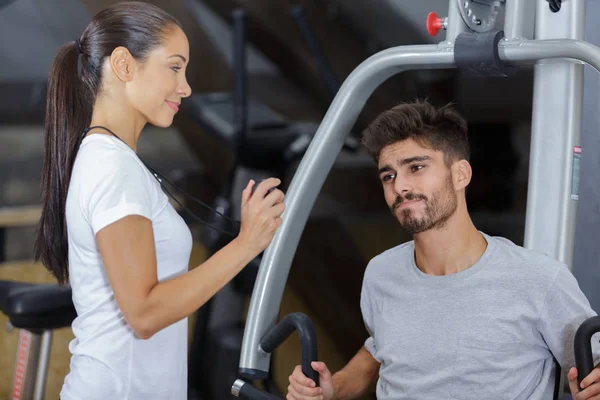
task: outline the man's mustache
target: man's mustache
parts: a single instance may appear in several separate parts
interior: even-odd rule
[[[425,195],[421,194],[415,194],[411,192],[408,192],[404,197],[400,196],[397,197],[392,206],[392,211],[396,211],[395,210],[401,203],[405,201],[418,200],[423,200],[427,201],[427,197]]]

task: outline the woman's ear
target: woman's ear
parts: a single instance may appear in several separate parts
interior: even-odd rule
[[[469,184],[471,180],[472,176],[472,169],[470,164],[467,160],[462,160],[456,161],[452,167],[453,182],[454,184],[455,190],[460,190],[466,188]]]
[[[127,48],[121,46],[114,49],[110,57],[110,65],[113,72],[122,82],[128,82],[132,80],[137,67],[137,63]]]

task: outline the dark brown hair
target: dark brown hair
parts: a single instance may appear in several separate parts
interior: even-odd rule
[[[444,162],[449,166],[455,161],[462,159],[469,160],[470,155],[467,124],[464,118],[449,104],[440,108],[435,107],[426,101],[417,101],[413,103],[400,104],[380,114],[363,132],[362,143],[371,155],[378,161],[382,149],[389,145],[409,139],[413,139],[422,146],[444,153]]]
[[[146,60],[150,51],[160,46],[167,34],[180,24],[176,19],[158,7],[142,2],[120,2],[96,14],[79,39],[61,46],[53,62],[49,76],[45,119],[44,158],[41,183],[41,195],[43,208],[35,243],[35,259],[41,261],[60,283],[68,282],[68,240],[65,213],[66,202],[72,167],[80,144],[83,131],[90,124],[95,100],[101,88],[103,61],[118,47],[125,46],[135,59],[141,62]]]

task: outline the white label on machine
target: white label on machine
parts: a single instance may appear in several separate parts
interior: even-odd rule
[[[580,172],[580,165],[582,154],[582,146],[574,146],[573,151],[572,179],[571,198],[573,200],[579,200],[579,194]]]

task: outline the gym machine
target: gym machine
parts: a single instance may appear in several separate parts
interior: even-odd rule
[[[251,300],[243,341],[239,372],[244,379],[237,379],[232,386],[232,394],[250,399],[277,399],[255,387],[249,381],[261,379],[268,375],[271,352],[297,329],[303,337],[314,331],[310,319],[294,315],[277,323],[283,292],[300,237],[316,198],[343,144],[359,113],[374,90],[391,76],[407,70],[457,68],[469,75],[506,78],[515,74],[519,66],[534,65],[534,84],[531,147],[524,247],[545,253],[572,267],[576,211],[579,194],[579,163],[583,152],[580,145],[584,62],[600,72],[600,48],[583,41],[585,26],[585,0],[535,0],[534,16],[527,12],[532,0],[449,0],[448,16],[442,19],[432,13],[427,17],[427,29],[434,36],[443,28],[447,38],[437,44],[401,46],[384,50],[368,58],[351,73],[341,86],[317,131],[293,178],[286,195],[286,208],[283,223],[262,258]],[[594,332],[600,331],[600,318],[595,317],[583,323],[576,337],[576,357],[581,379],[591,371],[589,339]],[[304,339],[302,353],[303,372],[310,377],[317,375],[310,367],[310,361],[316,357],[316,341]],[[496,30],[496,21],[504,9],[504,30]],[[533,38],[525,37],[525,30],[533,25]],[[558,384],[557,397],[563,385]]]
[[[289,120],[264,103],[249,94],[247,66],[247,12],[242,8],[235,8],[231,14],[232,30],[232,50],[234,87],[232,91],[194,94],[183,104],[182,111],[195,125],[205,131],[234,154],[234,161],[228,171],[213,205],[220,213],[208,217],[206,221],[212,228],[203,229],[202,240],[210,254],[214,254],[228,243],[239,231],[239,225],[234,222],[240,220],[240,194],[250,179],[257,181],[270,177],[277,177],[284,181],[310,144],[318,125],[312,122]],[[244,327],[243,319],[245,302],[252,292],[261,259],[260,254],[226,286],[204,305],[197,310],[189,356],[188,383],[190,394],[194,399],[233,398],[228,389],[229,379],[237,375],[237,365],[240,356]],[[317,64],[322,80],[332,99],[339,88],[320,46],[304,14],[303,7],[299,5],[291,8],[290,13],[298,27]],[[270,373],[259,380],[269,393],[279,394]],[[350,137],[345,139],[343,149],[351,154],[358,153],[358,141]],[[190,11],[194,13],[193,1],[190,1]]]

